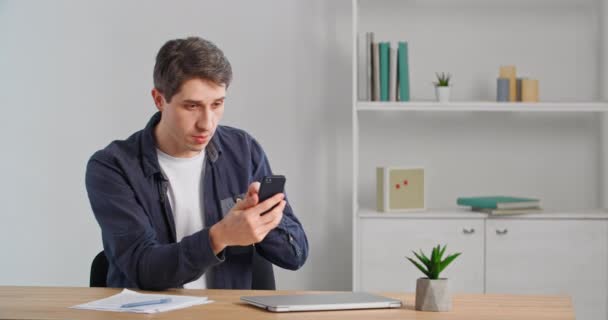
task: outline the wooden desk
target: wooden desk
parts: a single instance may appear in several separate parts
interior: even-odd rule
[[[198,320],[227,319],[245,319],[249,320],[264,319],[346,319],[350,320],[365,319],[438,319],[466,320],[485,319],[507,319],[511,320],[528,319],[542,320],[557,319],[575,319],[570,297],[560,296],[481,295],[455,295],[453,303],[453,311],[445,313],[419,312],[414,310],[414,294],[388,293],[383,295],[403,300],[404,306],[400,309],[360,310],[316,312],[273,313],[239,302],[242,295],[289,294],[304,292],[290,291],[190,290],[170,290],[165,293],[207,296],[216,302],[211,304],[196,306],[185,309],[150,315],[68,309],[68,307],[117,294],[120,289],[67,287],[22,287],[0,286],[0,319],[174,319],[194,319]]]

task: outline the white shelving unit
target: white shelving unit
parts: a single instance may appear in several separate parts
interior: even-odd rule
[[[490,218],[488,214],[475,212],[462,208],[456,208],[452,209],[432,209],[425,212],[391,213],[385,213],[379,214],[376,210],[368,209],[360,209],[358,213],[358,219],[485,219]],[[596,209],[594,210],[582,210],[574,214],[570,212],[546,212],[533,214],[491,217],[491,219],[515,219],[519,220],[524,219],[562,219],[566,220],[570,219],[585,220],[604,220],[608,218],[608,211],[604,209]]]
[[[591,112],[608,112],[608,103],[604,102],[550,102],[528,103],[510,103],[486,101],[481,101],[467,102],[463,101],[442,103],[427,101],[415,101],[413,102],[356,102],[356,111],[368,111],[372,112],[383,111],[449,111],[457,112],[462,111],[495,112],[572,112],[576,113]]]
[[[457,268],[456,272],[466,272],[455,286],[462,289],[470,283],[472,292],[495,292],[504,288],[517,293],[552,293],[529,287],[514,278],[513,287],[495,280],[496,269],[511,252],[511,248],[529,241],[531,248],[547,245],[550,238],[563,247],[559,252],[552,250],[551,260],[568,258],[568,250],[576,251],[582,242],[594,240],[593,251],[576,253],[571,259],[597,255],[601,268],[586,271],[597,273],[599,289],[589,296],[579,287],[572,287],[575,306],[585,309],[598,303],[595,297],[602,297],[601,306],[588,310],[576,310],[577,319],[608,319],[608,272],[602,269],[608,265],[608,214],[605,208],[608,194],[608,101],[607,81],[608,25],[602,16],[608,12],[606,0],[517,1],[451,0],[420,1],[408,0],[353,0],[352,21],[352,102],[353,168],[352,204],[353,252],[353,290],[407,290],[410,279],[395,279],[391,282],[373,281],[361,274],[387,269],[386,274],[408,268],[405,262],[397,268],[386,265],[393,258],[392,249],[429,242],[426,237],[453,240],[457,247],[468,246],[469,256],[461,268],[484,273],[482,278]],[[539,39],[530,40],[531,50],[507,52],[500,61],[511,62],[504,57],[516,57],[514,64],[534,73],[541,80],[541,103],[509,103],[490,101],[499,65],[485,55],[473,63],[455,65],[438,61],[438,70],[431,69],[437,56],[433,46],[444,48],[440,40],[425,41],[432,33],[425,24],[445,23],[437,27],[437,33],[471,10],[473,19],[458,24],[459,31],[476,30],[483,36],[446,41],[464,42],[463,46],[448,52],[451,57],[463,53],[468,46],[488,47],[485,37],[494,31],[500,35],[509,34],[508,23],[493,11],[487,18],[479,12],[497,5],[509,16],[517,14],[517,6],[531,6],[529,15],[542,14],[532,23],[540,26],[528,33],[516,28],[517,37],[536,37],[546,33],[550,37],[562,34],[564,43],[582,48],[567,48],[559,53],[559,43],[548,40],[547,47],[554,55],[543,60],[543,47]],[[374,30],[377,41],[410,41],[411,102],[374,102],[358,100],[358,33]],[[452,189],[476,190],[489,180],[490,190],[500,190],[501,176],[512,191],[517,185],[510,176],[525,169],[525,161],[511,160],[500,144],[517,147],[519,142],[530,159],[530,176],[540,172],[539,182],[532,178],[526,180],[524,196],[534,189],[556,189],[541,199],[546,209],[544,213],[510,217],[492,217],[455,207],[456,196],[466,196]],[[373,183],[375,166],[390,165],[401,166],[425,162],[427,152],[430,156],[426,179],[435,181],[427,190],[428,209],[422,212],[408,213],[379,213],[374,208],[375,187]],[[451,71],[453,65],[462,93],[449,103],[432,102],[432,89],[418,83],[430,83],[432,79],[420,77],[439,71]],[[460,151],[466,154],[476,147],[487,148],[487,154],[499,153],[491,160],[496,170],[490,180],[476,179],[470,189],[462,178],[474,172],[485,159],[455,156]],[[401,132],[393,126],[402,124],[395,118],[411,121],[404,125],[407,134],[395,139],[401,148],[409,150],[414,156],[392,151],[384,145],[396,142],[374,140],[377,136],[393,138]],[[479,132],[470,149],[464,143],[441,154],[441,135],[446,137],[446,144],[472,136],[472,132]],[[567,264],[546,275],[549,280],[562,285],[560,272],[572,272]],[[506,226],[522,239],[497,237],[498,229]],[[547,172],[553,169],[554,173],[573,185],[571,193]],[[454,172],[451,156],[466,173],[443,177],[445,172]],[[545,239],[537,239],[534,235],[545,228],[556,229]],[[424,142],[416,143],[416,128],[425,130],[420,137]],[[402,234],[391,237],[390,232],[415,232],[412,237]],[[533,144],[548,142],[545,149],[534,150]],[[476,89],[480,78],[486,79],[480,94]],[[401,17],[408,5],[417,10]],[[560,69],[569,76],[560,79],[555,69]],[[558,158],[562,140],[565,151],[563,158]],[[425,128],[424,121],[430,121],[437,129]],[[514,45],[526,44],[525,40],[513,39]],[[559,235],[570,228],[574,229],[570,235]],[[483,142],[495,138],[497,146]],[[389,163],[383,162],[381,155],[386,152]],[[427,141],[433,146],[421,151]],[[522,132],[534,134],[527,140]],[[549,288],[551,281],[538,285]],[[386,243],[398,238],[399,244]],[[469,79],[462,75],[470,69]],[[568,34],[563,32],[567,29],[577,29]],[[581,174],[575,173],[578,162]],[[429,226],[437,226],[437,230],[428,230]],[[485,51],[471,48],[472,53]],[[488,53],[500,56],[498,50]],[[407,163],[394,163],[404,158]],[[546,153],[550,159],[541,159]]]

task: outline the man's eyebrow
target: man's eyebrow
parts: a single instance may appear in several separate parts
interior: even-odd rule
[[[183,103],[194,104],[202,105],[204,104],[203,101],[199,100],[185,99],[187,100],[183,100]],[[225,100],[226,97],[224,96],[225,97],[221,97],[214,100],[214,102],[222,101]]]
[[[182,101],[184,102],[182,103],[195,104],[202,105],[203,103],[203,102],[199,100],[195,100],[187,99]]]

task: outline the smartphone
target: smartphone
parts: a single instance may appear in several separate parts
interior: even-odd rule
[[[284,193],[284,189],[286,178],[282,175],[270,175],[272,176],[267,176],[262,179],[258,195],[260,203],[266,200],[279,193]],[[275,205],[270,209],[260,214],[263,215],[274,209]]]

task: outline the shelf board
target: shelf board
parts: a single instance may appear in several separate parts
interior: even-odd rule
[[[394,219],[392,218],[400,219],[404,218],[411,219],[451,219],[449,218],[458,219],[478,219],[487,217],[487,214],[475,212],[458,208],[450,209],[429,209],[417,211],[403,212],[380,212],[373,209],[366,208],[358,210],[358,217],[364,219]]]
[[[428,101],[396,102],[380,102],[358,101],[356,107],[357,111],[428,111],[459,112],[463,111],[490,112],[608,112],[608,102],[538,102],[534,103],[522,102],[506,102],[484,101],[458,101],[443,103]]]
[[[474,212],[465,208],[441,209],[429,209],[412,212],[379,212],[373,209],[364,208],[358,211],[357,215],[359,219],[482,219],[486,218],[497,219],[608,219],[608,211],[604,209],[574,210],[566,211],[547,210],[540,213],[512,215],[494,216],[484,213]]]

